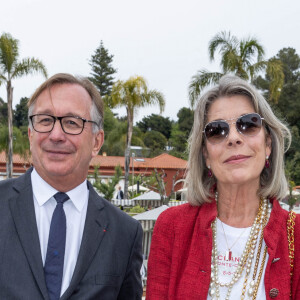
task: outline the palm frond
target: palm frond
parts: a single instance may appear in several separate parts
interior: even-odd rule
[[[22,77],[24,75],[32,74],[36,73],[40,73],[46,78],[48,77],[46,68],[43,63],[39,60],[34,58],[24,58],[26,59],[22,59],[22,61],[16,64],[12,74],[11,77],[12,78]]]
[[[200,70],[197,74],[193,76],[191,81],[189,85],[189,97],[190,105],[193,109],[195,105],[201,92],[205,87],[210,85],[212,84],[216,84],[224,74],[223,73],[213,72],[209,72],[205,70]]]
[[[281,61],[275,58],[273,58],[268,61],[267,68],[266,72],[270,79],[270,88],[269,86],[270,99],[272,102],[277,103],[284,83],[284,77],[283,66]]]
[[[210,40],[208,49],[209,51],[209,57],[212,62],[214,60],[214,56],[217,49],[220,48],[219,53],[222,55],[228,51],[232,51],[232,49],[236,49],[238,42],[237,38],[235,36],[231,36],[231,32],[222,31],[216,35]]]
[[[146,81],[143,77],[139,76],[130,77],[127,81],[118,81],[113,85],[111,95],[108,100],[109,104],[113,107],[119,107],[124,106],[133,113],[135,109],[145,106],[156,104],[158,104],[161,112],[164,110],[165,102],[163,94],[162,94],[156,90],[149,90]]]
[[[143,99],[141,103],[141,106],[145,106],[157,104],[159,105],[160,112],[161,114],[164,110],[165,106],[165,101],[164,97],[162,93],[156,90],[150,90],[146,93],[143,93],[142,96]]]
[[[239,64],[239,57],[236,51],[236,49],[229,49],[229,50],[223,53],[221,60],[221,65],[223,73],[234,72],[236,71],[237,67]]]
[[[6,78],[4,74],[0,74],[0,81],[2,81],[3,82],[8,80],[7,76]]]
[[[268,62],[266,61],[260,61],[258,62],[253,64],[248,67],[248,71],[250,75],[251,81],[252,81],[255,75],[256,74],[260,72],[261,71],[265,70],[267,68]]]
[[[0,74],[0,86],[5,82],[7,82],[7,79],[4,75]]]
[[[107,99],[110,105],[110,107],[114,108],[122,106],[126,104],[125,99],[126,99],[126,95],[124,86],[124,82],[120,80],[118,80],[112,87],[112,89],[110,97]]]
[[[18,46],[19,42],[18,40],[13,38],[9,33],[3,33],[0,38],[0,68],[2,68],[3,72],[6,73],[11,73],[14,65],[18,58],[19,54],[19,50]]]
[[[263,58],[265,53],[264,47],[259,43],[257,39],[253,38],[249,38],[246,40],[242,40],[240,43],[240,55],[243,61],[247,61],[250,65],[252,63],[251,61],[256,54],[256,61],[260,62]]]

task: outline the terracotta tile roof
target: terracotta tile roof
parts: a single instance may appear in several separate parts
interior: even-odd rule
[[[187,165],[187,161],[173,156],[166,153],[164,153],[151,159],[146,163],[147,166],[152,168],[156,168],[175,169],[185,169]]]
[[[165,153],[153,158],[134,158],[134,167],[137,168],[154,169],[152,168],[173,169],[185,169],[188,162],[182,159],[178,158]],[[101,169],[102,168],[113,168],[119,164],[124,169],[125,162],[125,158],[120,156],[106,156],[98,155],[97,157],[93,158],[91,162],[91,166],[99,165]],[[18,154],[14,154],[13,157],[14,164],[30,164],[32,158],[25,159]],[[6,164],[5,154],[4,152],[0,152],[0,164]],[[132,166],[132,158],[130,158],[130,166]]]
[[[165,153],[153,158],[138,158],[138,157],[134,159],[134,168],[153,168],[176,169],[186,169],[187,161],[173,156],[166,153]],[[91,165],[100,165],[100,167],[114,167],[119,164],[123,169],[125,162],[125,157],[113,156],[100,156],[100,155],[92,159]],[[130,167],[132,164],[132,158],[130,158]]]
[[[31,162],[31,158],[26,159],[17,154],[13,154],[13,162],[16,164],[30,164]],[[2,163],[6,164],[6,161],[5,152],[1,152],[0,155],[0,163]]]
[[[118,165],[120,165],[123,169],[125,165],[125,158],[121,156],[106,156],[98,155],[98,156],[93,158],[91,162],[91,165],[95,166],[96,165],[100,165],[100,167],[114,167]],[[134,160],[134,167],[139,167],[147,161],[151,159],[148,158],[137,158]],[[138,161],[136,159],[142,159],[144,160],[144,162]],[[132,158],[130,158],[130,167],[132,163]]]

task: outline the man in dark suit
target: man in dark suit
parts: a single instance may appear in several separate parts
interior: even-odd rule
[[[121,188],[121,186],[119,186],[118,190],[119,188],[116,199],[120,199],[120,200],[124,198],[124,196],[123,192]]]
[[[140,272],[142,261],[141,246],[142,230],[140,224],[99,196],[86,179],[91,159],[97,155],[103,143],[103,104],[100,96],[96,89],[87,79],[74,77],[67,74],[56,74],[38,88],[29,101],[29,116],[30,124],[28,130],[33,167],[19,178],[0,182],[1,201],[0,208],[0,299],[7,300],[48,300],[65,299],[78,300],[98,299],[105,300],[141,300],[142,290]]]

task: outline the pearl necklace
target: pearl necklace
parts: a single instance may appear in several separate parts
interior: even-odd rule
[[[209,294],[214,299],[220,299],[220,294],[219,287],[227,287],[227,294],[225,300],[229,300],[231,292],[233,286],[241,277],[245,268],[246,273],[245,280],[242,292],[242,299],[244,299],[248,277],[250,273],[258,238],[261,230],[261,237],[259,243],[259,250],[257,254],[258,256],[255,263],[255,267],[253,276],[253,280],[251,281],[249,290],[248,295],[254,299],[256,298],[257,291],[261,276],[266,254],[266,248],[265,248],[263,260],[260,270],[260,275],[256,284],[254,280],[257,272],[258,264],[263,237],[263,230],[269,218],[271,211],[272,206],[267,199],[263,199],[260,203],[258,213],[251,228],[250,234],[248,239],[240,261],[239,260],[238,266],[231,279],[230,282],[225,283],[219,281],[218,268],[217,234],[216,220],[212,223],[213,235],[212,263],[211,266],[211,280]],[[218,200],[218,195],[216,191],[215,199]]]

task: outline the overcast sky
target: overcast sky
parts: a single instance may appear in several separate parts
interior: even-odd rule
[[[266,58],[273,56],[284,47],[293,47],[300,55],[300,40],[299,36],[300,22],[300,2],[296,0],[248,0],[212,0],[208,1],[196,0],[179,1],[175,0],[84,0],[16,0],[6,1],[2,0],[1,4],[0,33],[8,32],[20,41],[20,58],[29,57],[39,58],[46,66],[50,76],[59,72],[88,76],[90,72],[89,60],[102,39],[105,46],[114,57],[113,66],[118,70],[115,78],[125,80],[134,74],[145,77],[150,87],[158,90],[164,94],[166,101],[165,116],[175,120],[178,110],[184,106],[189,106],[187,89],[191,78],[200,69],[205,68],[211,71],[219,71],[218,63],[209,63],[207,46],[209,41],[216,33],[226,30],[240,38],[255,36],[266,49]],[[29,97],[44,80],[39,74],[14,81],[14,106],[24,96]],[[143,116],[159,112],[158,107],[140,108],[136,121],[140,120]],[[6,92],[3,85],[0,89],[0,97],[6,100]],[[125,110],[114,110],[121,115],[125,115]]]

